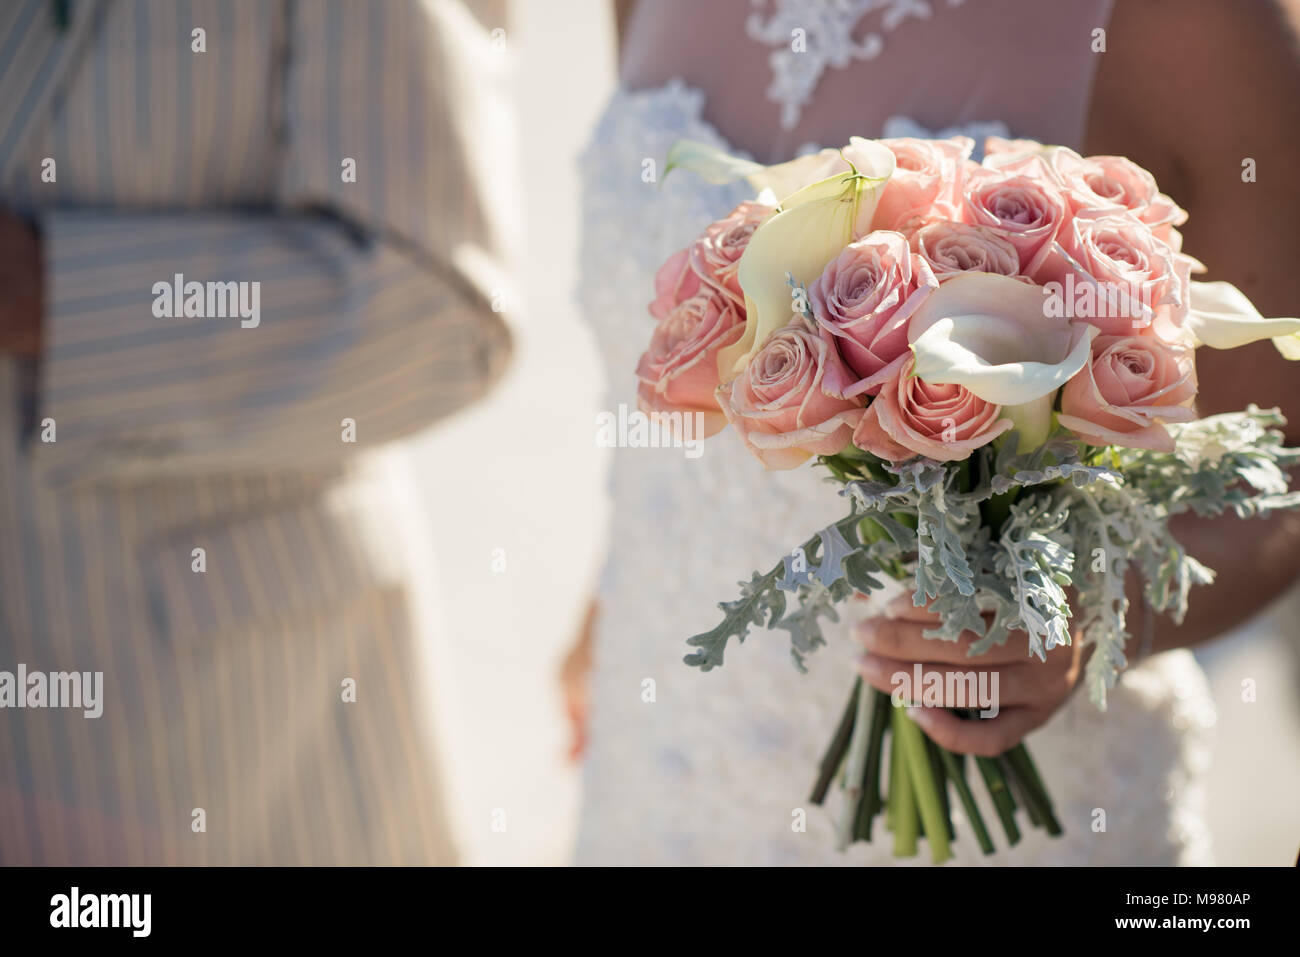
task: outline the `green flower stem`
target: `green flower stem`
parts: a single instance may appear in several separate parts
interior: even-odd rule
[[[926,836],[931,849],[932,861],[937,864],[952,857],[948,836],[948,824],[926,747],[925,738],[920,728],[900,706],[894,710],[894,741],[901,751],[914,804],[924,824]]]
[[[989,834],[965,776],[962,757],[936,745],[939,757],[944,766],[947,776],[953,783],[983,854],[992,854],[995,848]]]
[[[895,857],[912,857],[918,854],[918,835],[919,821],[918,810],[911,786],[909,765],[905,753],[906,747],[899,734],[900,716],[904,716],[901,708],[893,708],[891,721],[893,762],[888,799],[893,824]]]
[[[1004,778],[1011,793],[1015,797],[1017,805],[1025,809],[1033,827],[1045,827],[1047,821],[1040,812],[1040,807],[1026,788],[1010,763],[1005,752],[994,759]]]
[[[1040,792],[1046,797],[1047,791],[1025,744],[1022,742],[1012,749],[1013,752],[1018,752],[1021,757],[1023,765],[1029,776]],[[1050,799],[1048,803],[1050,807]]]
[[[1011,504],[1016,500],[1021,490],[1021,486],[1016,486],[1003,493],[992,495],[982,506],[984,523],[991,529],[992,538],[996,541],[1003,524],[1009,516]]]
[[[886,808],[886,827],[892,832],[896,832],[896,819],[898,815],[898,802],[895,793],[896,789],[901,787],[901,772],[899,768],[901,753],[891,738],[889,777],[887,785]],[[890,729],[892,731],[892,704],[891,706]]]
[[[859,804],[862,799],[862,782],[866,763],[870,734],[871,715],[874,710],[874,697],[860,692],[856,697],[854,722],[846,757],[844,801],[839,824],[837,842],[838,849],[843,850],[853,842]]]
[[[885,731],[890,721],[889,711],[891,706],[889,695],[877,690],[873,696],[873,708],[866,765],[862,786],[863,796],[854,830],[854,839],[870,841],[873,820],[883,806],[880,791],[880,768]]]
[[[1015,845],[1020,840],[1020,833],[1014,818],[1015,803],[996,760],[977,756],[975,760],[988,789],[1010,845]]]
[[[1058,836],[1064,831],[1054,815],[1050,800],[1026,747],[1022,742],[1002,755],[1007,767],[1014,776],[1024,796],[1027,807],[1036,825],[1043,827],[1050,836]]]
[[[952,822],[951,807],[947,786],[947,773],[938,753],[939,747],[928,737],[923,735],[923,741],[932,770],[941,804],[943,816],[947,826],[948,841],[955,841],[955,833]]]
[[[834,736],[821,761],[819,773],[810,796],[810,802],[815,805],[822,805],[830,785],[843,761],[849,742],[857,709],[857,704],[863,683],[860,677],[855,680],[849,700],[845,708]]]

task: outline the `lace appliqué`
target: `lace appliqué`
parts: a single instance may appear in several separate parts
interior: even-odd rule
[[[766,18],[762,9],[756,9],[746,20],[746,31],[749,37],[774,48],[769,57],[774,76],[766,95],[781,107],[781,125],[786,131],[797,126],[803,106],[808,103],[822,75],[828,67],[843,69],[855,60],[871,60],[884,49],[884,35],[909,18],[928,19],[939,0],[753,0],[756,8],[775,6],[775,10]],[[859,24],[868,14],[881,13],[879,28],[868,33],[860,40],[853,39]],[[941,0],[949,8],[961,5],[966,0]]]

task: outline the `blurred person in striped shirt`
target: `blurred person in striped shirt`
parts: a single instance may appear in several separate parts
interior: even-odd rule
[[[323,864],[454,863],[456,856],[438,773],[429,684],[428,624],[412,613],[411,521],[401,480],[362,452],[425,427],[481,396],[499,376],[510,351],[509,333],[493,302],[500,285],[501,231],[492,200],[490,159],[510,136],[492,30],[503,25],[503,2],[299,0],[13,0],[0,6],[0,864]],[[102,674],[102,716],[91,717],[3,680],[25,672]]]

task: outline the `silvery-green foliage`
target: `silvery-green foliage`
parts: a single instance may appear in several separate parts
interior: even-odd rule
[[[964,631],[981,637],[972,651],[980,654],[994,644],[1003,644],[1009,633],[1009,625],[1016,620],[1016,603],[1009,584],[994,568],[994,549],[989,547],[990,529],[986,526],[980,526],[966,548],[972,574],[973,594],[967,597],[954,587],[945,590],[930,603],[930,608],[941,618],[937,627],[924,631],[925,637],[956,642]],[[991,625],[983,618],[986,611],[994,614]]]
[[[844,577],[843,562],[860,547],[849,543],[836,525],[832,524],[820,532],[819,564],[813,577],[823,587],[829,589]]]
[[[724,618],[715,628],[689,639],[688,644],[703,649],[685,657],[685,662],[707,671],[722,664],[726,643],[732,636],[743,642],[751,626],[757,625],[770,627],[784,616],[786,608],[786,596],[775,584],[781,565],[764,575],[755,572],[749,582],[739,582],[741,597],[733,601],[719,603],[719,607],[724,613]]]
[[[1111,469],[1082,463],[1078,442],[1054,438],[1028,454],[1013,454],[1017,439],[1011,438],[997,453],[982,450],[978,463],[981,470],[990,465],[992,474],[967,494],[969,501],[980,502],[996,497],[1007,504],[1008,515],[998,541],[991,541],[988,527],[981,527],[968,546],[974,589],[973,598],[966,601],[960,588],[941,593],[931,606],[941,619],[941,625],[925,635],[955,641],[964,629],[980,637],[970,648],[973,655],[981,654],[993,645],[1003,645],[1013,630],[1027,632],[1028,652],[1043,657],[1048,650],[1069,642],[1069,607],[1064,589],[1070,585],[1074,561],[1073,540],[1066,526],[1070,505],[1042,492],[1012,504],[1013,497],[1028,487],[1056,488],[1066,479],[1073,488],[1083,488],[1097,482],[1117,483],[1121,477]],[[986,625],[983,612],[992,612],[992,621]]]
[[[1080,459],[1081,447],[1078,442],[1056,437],[1051,438],[1039,448],[1029,453],[1017,455],[1008,450],[1015,448],[1017,433],[1013,432],[1009,441],[996,453],[989,488],[992,495],[1003,495],[1018,487],[1042,485],[1066,478],[1078,489],[1097,481],[1108,481],[1116,483],[1122,481],[1122,474],[1106,466],[1084,464]]]
[[[953,641],[958,640],[964,631],[978,636],[968,651],[972,657],[982,654],[995,645],[1003,646],[1014,631],[1026,632],[1020,605],[1020,596],[1041,607],[1031,588],[1017,594],[1014,575],[1008,576],[1007,553],[1000,547],[989,542],[990,530],[984,526],[967,550],[971,560],[975,588],[973,596],[967,598],[955,589],[949,590],[930,603],[930,607],[940,618],[939,626],[924,632],[925,637]],[[985,612],[992,617],[986,621]]]
[[[834,605],[853,593],[854,588],[841,578],[828,587],[816,580],[799,590],[798,607],[776,622],[773,627],[789,632],[792,658],[799,671],[806,671],[803,657],[825,643],[821,630],[821,618],[827,618],[835,623],[840,619]]]
[[[847,484],[844,491],[865,512],[874,511],[881,514],[871,517],[894,545],[889,557],[900,557],[914,552],[915,604],[922,605],[952,589],[969,598],[974,592],[971,567],[966,555],[965,539],[973,537],[979,529],[979,503],[986,495],[959,492],[953,487],[960,470],[922,459],[896,466],[886,466],[886,470],[899,478],[896,485],[875,481],[855,481]],[[889,515],[892,510],[916,515],[916,528],[912,529]]]
[[[826,616],[838,621],[833,605],[864,585],[881,585],[871,574],[881,570],[861,548],[855,528],[859,516],[850,515],[817,533],[785,557],[765,574],[754,573],[749,582],[740,582],[741,596],[735,600],[718,604],[725,617],[716,627],[687,640],[688,645],[700,649],[684,657],[685,663],[705,671],[722,665],[727,642],[733,637],[742,642],[752,626],[779,627],[790,632],[792,653],[796,666],[803,670],[803,655],[824,643],[819,619]],[[796,552],[811,562],[821,557],[818,565],[796,570],[793,558]],[[796,593],[799,607],[788,615],[786,592]],[[851,586],[844,578],[847,574],[855,581]]]
[[[1069,516],[1069,503],[1048,492],[1029,495],[1022,502],[1012,504],[993,554],[993,569],[1011,583],[1011,594],[1017,606],[1017,618],[1007,627],[1028,632],[1029,652],[1044,660],[1046,651],[1070,643],[1069,620],[1071,613],[1065,589],[1071,585],[1074,562],[1074,539],[1065,526]]]
[[[1300,507],[1300,493],[1288,491],[1284,468],[1300,463],[1300,450],[1283,448],[1277,411],[1249,410],[1170,427],[1178,446],[1174,453],[1112,448],[1096,450],[1059,435],[1028,454],[1014,454],[1015,440],[979,450],[968,463],[939,463],[920,458],[894,466],[852,449],[821,460],[852,505],[851,514],[819,532],[770,571],[741,584],[741,598],[721,605],[725,617],[717,627],[688,641],[699,650],[685,659],[704,670],[721,665],[727,640],[743,640],[753,624],[789,631],[794,664],[802,670],[805,656],[823,643],[822,619],[838,620],[833,605],[856,591],[866,593],[882,587],[881,575],[915,581],[914,604],[929,604],[941,621],[926,637],[955,641],[964,631],[978,635],[969,652],[976,656],[1020,631],[1026,634],[1026,653],[1040,656],[1071,641],[1071,624],[1093,651],[1084,676],[1092,698],[1101,708],[1126,662],[1128,602],[1125,584],[1131,570],[1142,579],[1146,603],[1181,622],[1191,586],[1211,582],[1214,574],[1185,552],[1168,529],[1169,517],[1191,510],[1200,515],[1265,515],[1277,509]],[[787,610],[787,593],[796,596],[794,610]],[[1075,589],[1074,614],[1066,590]]]
[[[1091,698],[1104,709],[1107,693],[1126,664],[1128,600],[1125,588],[1131,570],[1141,578],[1144,597],[1152,613],[1164,613],[1182,623],[1191,586],[1213,582],[1214,572],[1186,553],[1168,528],[1169,517],[1190,510],[1201,516],[1218,515],[1229,509],[1243,517],[1266,515],[1275,510],[1300,506],[1300,494],[1288,491],[1285,467],[1300,463],[1300,450],[1282,448],[1282,435],[1273,429],[1284,422],[1276,410],[1262,411],[1253,406],[1244,412],[1216,416],[1168,427],[1175,438],[1175,452],[1111,448],[1106,454],[1123,478],[1122,483],[1093,487],[1088,494],[1078,494],[1072,525],[1079,543],[1077,560],[1082,569],[1075,579],[1080,630],[1085,642],[1095,647],[1084,674]]]
[[[937,483],[918,497],[916,588],[913,597],[914,605],[923,605],[953,587],[962,595],[968,597],[974,594],[973,574],[966,553],[963,535],[976,529],[979,523],[979,505],[968,497],[944,496],[945,483]]]
[[[1245,412],[1224,414],[1167,427],[1175,439],[1176,449],[1172,454],[1130,449],[1112,449],[1111,461],[1124,475],[1128,485],[1141,489],[1151,501],[1161,504],[1170,515],[1190,510],[1201,516],[1218,515],[1229,509],[1244,518],[1300,506],[1300,492],[1289,492],[1285,469],[1300,464],[1300,449],[1283,448],[1283,436],[1276,429],[1285,422],[1277,409],[1261,410],[1252,404]]]
[[[856,589],[861,591],[881,587],[875,574],[886,570],[881,561],[891,562],[890,573],[898,574],[898,560],[916,549],[917,533],[886,517],[885,528],[898,536],[898,540],[864,542],[858,529],[863,513],[885,502],[892,508],[915,511],[920,497],[935,493],[943,504],[942,484],[951,480],[950,470],[939,464],[921,460],[888,469],[899,480],[895,483],[850,483],[862,487],[850,492],[856,504],[851,514],[818,533],[788,554],[765,574],[754,573],[749,582],[740,582],[741,598],[720,604],[724,619],[712,629],[688,639],[688,645],[700,649],[684,657],[686,663],[706,671],[722,665],[727,642],[733,637],[742,642],[752,626],[779,627],[790,632],[792,659],[802,671],[804,655],[824,643],[819,619],[834,616],[832,604]],[[956,562],[961,549],[951,541],[946,528],[928,531],[927,536],[942,539],[942,546],[936,549],[940,561]],[[786,592],[796,593],[800,609],[787,615]],[[817,567],[797,568],[796,555],[802,556],[804,566],[820,557]],[[979,523],[966,522],[972,528]]]
[[[1079,611],[1077,627],[1084,643],[1095,647],[1084,672],[1091,699],[1101,708],[1105,707],[1106,695],[1127,663],[1123,650],[1129,636],[1127,625],[1128,600],[1125,587],[1131,551],[1135,544],[1134,525],[1127,517],[1133,506],[1142,508],[1128,492],[1115,489],[1086,495],[1071,522],[1079,552],[1079,571],[1074,580]],[[1102,562],[1098,569],[1096,558]]]

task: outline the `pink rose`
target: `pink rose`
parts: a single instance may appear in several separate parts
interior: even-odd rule
[[[637,365],[639,407],[645,412],[703,412],[706,438],[727,426],[715,394],[719,384],[718,351],[738,341],[744,330],[744,315],[731,300],[721,294],[705,290],[676,306],[656,327],[647,350]]]
[[[946,140],[930,140],[907,138],[886,139],[878,141],[894,153],[896,160],[895,172],[882,191],[873,216],[872,228],[895,230],[938,207],[941,213],[955,218],[960,205],[965,166],[974,146],[973,141],[966,137],[956,137]]]
[[[1121,207],[1152,228],[1161,240],[1168,242],[1171,228],[1185,222],[1188,214],[1168,196],[1160,192],[1153,175],[1127,158],[1116,156],[1096,156],[1081,158],[1071,152],[1062,150],[1053,154],[1051,164],[1065,188],[1067,199],[1074,211]]]
[[[956,221],[960,220],[961,214],[960,208],[952,208],[944,206],[932,206],[915,210],[911,213],[906,215],[893,226],[893,230],[902,234],[910,241],[920,229],[935,222]]]
[[[1188,421],[1196,417],[1192,407],[1197,389],[1193,352],[1188,348],[1168,344],[1155,335],[1099,336],[1094,340],[1091,362],[1062,388],[1059,422],[1092,445],[1114,445],[1168,452],[1174,451],[1174,440],[1162,423]]]
[[[990,228],[949,221],[936,221],[921,227],[910,237],[911,247],[930,266],[939,283],[963,272],[981,272],[1015,277],[1019,275],[1019,255],[1014,245],[1004,236]]]
[[[649,307],[649,311],[654,318],[661,320],[665,319],[673,309],[699,292],[701,284],[698,274],[693,271],[690,266],[688,249],[683,249],[673,254],[658,270],[654,280],[656,297]]]
[[[1028,139],[1017,139],[1011,140],[997,136],[985,137],[984,150],[985,159],[1004,154],[1012,157],[1037,154],[1044,149],[1043,145],[1037,141]]]
[[[835,454],[848,445],[862,410],[858,401],[836,397],[826,391],[825,380],[832,375],[845,376],[838,354],[805,319],[798,317],[771,335],[735,380],[720,390],[723,411],[751,451],[770,469],[793,469],[813,455]]]
[[[726,295],[744,311],[744,295],[737,278],[739,261],[755,228],[772,212],[772,207],[746,200],[724,218],[713,223],[688,247],[673,254],[659,269],[655,278],[656,297],[648,309],[656,319],[663,320],[676,306],[698,294],[702,283]]]
[[[905,238],[897,232],[875,231],[846,247],[808,288],[809,303],[824,340],[843,357],[846,379],[828,375],[828,388],[845,397],[874,393],[890,378],[908,354],[907,325],[912,315],[938,283],[925,260],[912,253]]]
[[[1069,216],[1065,201],[1040,162],[1035,157],[1031,162],[1043,170],[1041,175],[1009,174],[999,170],[984,168],[972,170],[967,178],[962,219],[970,224],[989,227],[1003,235],[1015,246],[1020,258],[1020,273],[1032,278],[1052,250],[1052,244]]]
[[[702,236],[689,246],[689,260],[692,269],[704,282],[728,296],[743,310],[745,298],[738,279],[739,261],[758,225],[774,211],[772,207],[756,202],[746,201],[737,206],[727,217],[710,225]]]
[[[1149,227],[1125,213],[1085,213],[1078,215],[1058,239],[1057,255],[1040,269],[1040,282],[1061,281],[1073,273],[1074,300],[1066,303],[1066,315],[1087,321],[1111,335],[1123,335],[1151,324],[1158,307],[1165,307],[1166,320],[1178,327],[1186,310],[1185,288],[1189,277],[1189,264],[1153,235]],[[1081,300],[1079,294],[1085,284],[1094,284],[1089,297]]]
[[[919,455],[938,461],[965,459],[974,451],[1015,426],[1011,419],[1002,417],[1002,407],[979,398],[962,386],[931,384],[912,374],[913,363],[910,358],[867,409],[853,435],[855,445],[883,459],[897,462]]]

